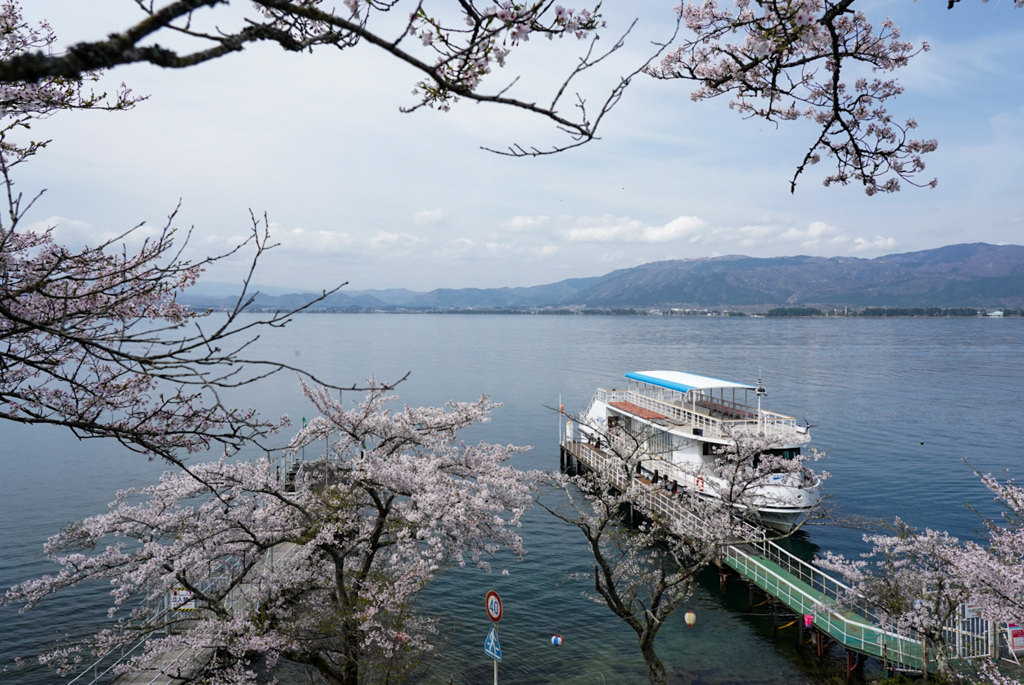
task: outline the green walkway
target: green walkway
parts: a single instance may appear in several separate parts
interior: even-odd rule
[[[814,616],[813,627],[848,649],[881,659],[905,669],[921,671],[923,662],[923,649],[921,641],[883,630],[855,612],[839,608],[835,599],[812,587],[785,568],[763,556],[732,547],[723,561],[729,566],[758,587],[797,614]]]

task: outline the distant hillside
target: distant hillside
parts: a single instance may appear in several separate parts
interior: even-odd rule
[[[570,279],[556,283],[525,288],[463,289],[440,289],[425,293],[397,290],[338,293],[317,306],[335,310],[414,309],[491,309],[561,307],[613,308],[686,307],[758,307],[800,305],[871,307],[963,307],[1024,309],[1024,246],[974,243],[868,259],[845,257],[828,258],[803,256],[768,258],[733,256],[655,262],[593,278]],[[309,301],[309,293],[290,295],[260,295],[255,306],[289,308]],[[228,298],[185,295],[181,301],[196,307],[228,306]]]
[[[732,306],[806,304],[896,307],[995,307],[1020,308],[1024,301],[1024,246],[997,246],[979,243],[955,245],[932,250],[884,256],[875,259],[807,257],[757,258],[738,256],[658,262],[610,273],[574,296],[575,303],[591,306],[655,306],[659,305]]]
[[[572,300],[581,291],[601,279],[595,278],[570,279],[553,284],[529,287],[486,289],[439,289],[419,296],[407,302],[406,306],[429,308],[450,308],[485,307],[489,308],[549,306]]]

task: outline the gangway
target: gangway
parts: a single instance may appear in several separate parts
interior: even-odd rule
[[[127,673],[117,674],[117,668],[142,652],[147,642],[161,633],[169,633],[172,625],[187,623],[188,618],[183,618],[179,608],[172,606],[169,598],[164,597],[162,609],[154,612],[141,629],[141,635],[132,644],[117,652],[102,656],[65,685],[94,685],[107,682],[111,685],[176,685],[188,678],[209,661],[223,637],[222,633],[212,634],[207,644],[200,648],[189,645],[181,645],[171,648],[156,656],[147,667]],[[226,608],[230,614],[249,611],[256,604],[259,588],[257,584],[247,583],[244,578],[232,588],[225,601]],[[258,564],[249,571],[257,577],[262,571],[277,564],[285,563],[301,548],[296,543],[284,542],[268,549]]]
[[[223,637],[221,633],[213,635],[206,646],[199,648],[184,645],[169,649],[156,657],[148,667],[127,673],[116,674],[117,667],[144,651],[146,643],[160,633],[169,633],[171,625],[188,622],[179,612],[182,608],[173,606],[169,596],[164,596],[160,610],[154,609],[146,623],[140,627],[140,636],[131,644],[114,653],[104,654],[65,685],[94,685],[107,682],[111,685],[175,685],[186,679],[209,660]],[[228,612],[232,615],[239,611],[248,611],[255,605],[259,587],[244,580],[233,587],[225,601]],[[248,572],[258,578],[262,570],[284,562],[300,550],[300,545],[284,541],[268,549],[260,562]],[[305,464],[304,459],[286,459],[284,472],[277,474],[288,491],[293,491]],[[231,575],[231,564],[229,559],[224,569],[227,575]]]
[[[855,653],[883,659],[889,669],[919,672],[936,669],[936,662],[926,654],[922,638],[914,633],[886,629],[868,607],[849,607],[848,598],[853,595],[849,586],[789,552],[774,542],[766,539],[764,531],[750,524],[750,529],[740,532],[747,541],[726,545],[720,561],[798,615],[812,616],[811,629],[843,646],[849,655]],[[984,619],[970,617],[962,606],[959,613],[945,628],[946,642],[956,649],[955,657],[960,659],[995,658],[997,642],[994,627]],[[561,459],[564,467],[573,459],[595,473],[617,490],[624,491],[638,480],[638,475],[626,473],[618,456],[589,443],[567,439],[561,443]],[[661,488],[651,486],[641,489],[640,499],[636,504],[642,513],[657,519],[678,521],[687,530],[703,531],[707,524],[683,504],[682,499]]]

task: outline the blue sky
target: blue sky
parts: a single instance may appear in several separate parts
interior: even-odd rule
[[[27,221],[54,226],[67,241],[92,242],[140,223],[159,226],[181,200],[177,225],[194,228],[193,254],[221,253],[247,233],[249,211],[268,216],[277,247],[263,262],[257,282],[317,290],[348,280],[349,289],[528,286],[603,273],[652,261],[739,254],[761,257],[798,254],[871,257],[964,242],[1024,243],[1024,10],[1013,9],[1011,0],[964,0],[950,12],[944,0],[861,0],[856,4],[876,23],[891,15],[906,39],[932,45],[899,75],[907,91],[889,110],[918,120],[920,137],[939,139],[939,149],[926,157],[928,178],[939,177],[936,190],[907,187],[896,195],[867,197],[859,187],[822,188],[823,169],[810,169],[791,196],[788,181],[814,132],[808,123],[782,126],[738,118],[723,100],[693,103],[684,84],[638,78],[600,129],[601,139],[577,150],[538,159],[510,159],[480,148],[550,143],[557,134],[545,120],[495,106],[461,103],[448,112],[399,113],[399,107],[411,105],[416,73],[370,48],[291,55],[264,45],[182,72],[135,65],[115,70],[109,83],[122,81],[150,98],[128,113],[63,113],[37,125],[32,135],[54,140],[17,178],[23,193],[47,189]],[[594,101],[672,30],[672,1],[612,0],[603,4],[609,39],[636,17],[639,23],[622,51],[585,85]],[[127,27],[138,11],[133,0],[34,0],[22,3],[27,19],[48,19],[64,43],[96,38]],[[581,46],[575,41],[532,41],[516,52],[494,82],[520,77],[515,93],[542,102]],[[238,258],[209,272],[210,281],[240,279],[246,261]]]

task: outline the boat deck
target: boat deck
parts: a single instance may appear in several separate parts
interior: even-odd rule
[[[729,438],[733,430],[756,430],[761,433],[780,436],[795,444],[802,444],[809,440],[806,430],[802,430],[794,417],[765,410],[758,411],[746,405],[706,398],[693,402],[668,401],[664,399],[632,391],[598,389],[595,395],[596,400],[627,414],[647,421],[667,422],[684,429],[699,429],[704,437]]]
[[[668,420],[669,417],[651,410],[639,406],[631,402],[625,401],[609,402],[611,406],[643,419],[652,420]]]

